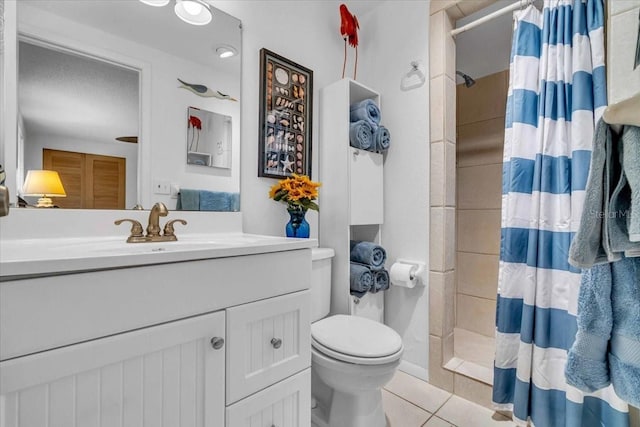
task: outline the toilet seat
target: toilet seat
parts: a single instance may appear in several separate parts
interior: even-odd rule
[[[334,315],[313,323],[311,329],[312,347],[327,356],[349,363],[367,365],[375,365],[393,362],[401,357],[403,350],[402,339],[394,330],[385,325],[363,317],[343,315]]]

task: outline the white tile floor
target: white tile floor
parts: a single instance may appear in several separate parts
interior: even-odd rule
[[[437,388],[421,380],[399,371],[383,391],[383,404],[388,421],[390,427],[513,427],[517,425],[506,417],[493,411]]]

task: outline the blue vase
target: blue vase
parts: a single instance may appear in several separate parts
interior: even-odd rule
[[[290,216],[290,219],[285,228],[287,238],[288,237],[309,238],[310,234],[310,228],[309,223],[305,220],[306,209],[287,209]]]

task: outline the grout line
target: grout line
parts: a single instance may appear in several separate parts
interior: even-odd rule
[[[393,395],[399,398],[421,410],[426,413],[430,414],[430,416],[427,420],[427,422],[429,418],[435,414],[428,410],[408,400],[402,396],[395,393],[385,388],[384,390]]]
[[[460,250],[456,250],[456,252],[459,252],[467,254],[472,254],[489,255],[494,255],[499,256],[499,253],[493,254],[494,253],[489,253],[470,251]]]
[[[483,299],[491,301],[497,301],[497,286],[496,288],[496,297],[492,298],[488,298],[483,296],[480,296],[464,292],[459,291],[455,293],[467,296],[475,297],[476,298]],[[478,334],[484,336],[486,336],[482,334]]]
[[[500,213],[501,213],[501,207],[495,208],[496,207],[484,208],[465,208],[457,207],[456,211],[494,211]]]
[[[457,250],[455,251],[458,252],[467,254],[486,255],[498,256],[501,254],[497,253],[478,252],[471,251]]]
[[[458,164],[457,169],[461,169],[474,168],[486,166],[494,166],[498,165],[502,166],[504,164],[502,163],[496,162],[492,162],[490,163],[484,163],[465,165],[459,165]]]

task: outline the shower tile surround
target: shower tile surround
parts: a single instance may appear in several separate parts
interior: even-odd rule
[[[454,356],[454,334],[456,299],[455,271],[456,259],[456,231],[455,226],[456,204],[456,100],[455,67],[456,45],[450,32],[454,27],[455,21],[488,6],[494,0],[465,1],[457,0],[431,1],[430,8],[430,136],[431,146],[430,177],[431,186],[430,201],[430,240],[429,373],[429,382],[444,390],[462,395],[466,398],[480,404],[487,405],[491,387],[461,374],[444,367]]]
[[[456,118],[458,134],[457,149],[457,217],[456,324],[458,328],[493,338],[495,333],[495,314],[499,257],[501,208],[502,154],[504,143],[504,125],[508,87],[508,70],[476,79],[476,84],[468,89],[463,83],[457,86],[457,111]],[[456,346],[462,338],[456,333]],[[493,354],[488,354],[489,364],[493,359]],[[455,351],[456,357],[462,357]]]
[[[431,152],[430,171],[431,193],[430,200],[431,216],[437,211],[442,219],[447,208],[455,209],[455,205],[445,203],[445,194],[455,194],[456,188],[455,177],[446,174],[457,159],[448,157],[442,147],[453,147],[455,151],[456,137],[444,132],[445,123],[456,124],[455,112],[444,106],[444,101],[456,99],[455,87],[445,83],[447,78],[455,83],[455,42],[449,33],[457,20],[492,4],[496,0],[432,0],[430,4],[430,88]],[[440,327],[430,327],[429,344],[429,383],[458,395],[465,394],[465,398],[483,405],[490,386],[471,397],[467,392],[472,390],[454,379],[465,375],[443,367],[451,361],[459,369],[461,362],[452,359],[454,352],[453,327],[450,320],[450,311],[455,310],[455,280],[456,266],[443,265],[442,260],[456,238],[455,230],[445,229],[441,222],[431,220],[430,229],[431,241],[436,235],[439,241],[430,245],[430,290],[429,323]],[[640,74],[627,66],[632,57],[618,41],[623,40],[634,40],[637,29],[637,17],[640,10],[640,0],[605,0],[608,8],[607,53],[609,102],[617,102],[640,91]],[[458,134],[460,140],[477,131],[477,127],[488,127],[499,134],[503,132],[503,121],[494,119],[498,124],[487,121],[461,127]],[[631,425],[640,425],[640,409],[631,407]],[[502,153],[487,151],[482,155],[487,156],[485,163],[501,159]],[[483,144],[493,139],[492,132],[482,132],[488,140],[477,139],[477,144]],[[461,267],[465,260],[458,258],[459,274],[466,274]],[[468,166],[461,157],[457,166]],[[492,271],[479,274],[492,276]]]

